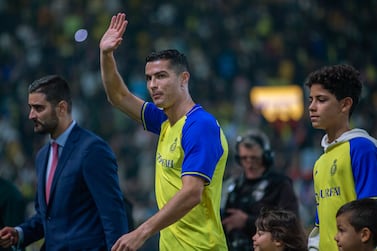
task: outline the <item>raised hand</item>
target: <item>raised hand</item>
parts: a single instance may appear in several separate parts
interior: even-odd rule
[[[117,15],[112,17],[110,24],[107,30],[102,37],[100,43],[100,50],[105,53],[114,51],[121,43],[123,39],[122,37],[126,29],[128,22],[125,18],[127,16],[123,13],[118,13]]]

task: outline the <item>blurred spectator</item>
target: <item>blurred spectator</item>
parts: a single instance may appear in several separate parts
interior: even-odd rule
[[[274,155],[271,149],[269,140],[263,132],[255,130],[249,132],[245,135],[237,137],[236,148],[236,158],[237,162],[242,168],[241,174],[237,176],[233,181],[224,181],[225,191],[223,199],[225,202],[225,206],[222,211],[222,221],[227,239],[229,251],[240,251],[253,250],[251,236],[255,235],[256,229],[254,224],[259,214],[261,209],[283,209],[291,211],[299,218],[299,204],[293,186],[291,179],[284,174],[280,174],[274,170]]]

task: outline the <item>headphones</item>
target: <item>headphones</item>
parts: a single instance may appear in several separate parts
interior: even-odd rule
[[[271,150],[270,145],[268,138],[264,133],[260,132],[250,132],[243,136],[238,136],[236,142],[236,153],[235,157],[236,161],[240,166],[241,164],[239,153],[239,145],[241,144],[245,144],[250,147],[256,144],[260,146],[261,147],[263,152],[262,155],[262,162],[264,166],[268,169],[269,168],[273,165],[274,161],[274,154]]]

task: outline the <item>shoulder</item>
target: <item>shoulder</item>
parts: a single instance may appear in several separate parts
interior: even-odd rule
[[[292,179],[288,176],[282,173],[275,171],[271,171],[266,174],[266,178],[267,178],[272,181],[272,184],[290,184],[292,183]]]
[[[186,125],[202,127],[219,127],[219,125],[216,119],[212,114],[208,112],[199,105],[195,105],[191,111],[187,113],[186,117],[187,117],[186,121]]]
[[[357,156],[370,155],[377,155],[377,149],[375,143],[368,138],[362,137],[358,137],[351,139],[349,142],[350,148],[350,152],[352,156]]]
[[[92,131],[88,129],[81,127],[77,125],[77,126],[74,127],[70,135],[70,139],[68,140],[78,141],[83,146],[88,145],[93,146],[98,144],[103,145],[107,145],[106,141],[101,137]]]
[[[375,143],[370,139],[365,137],[358,137],[354,138],[349,140],[349,141],[351,145],[359,147],[357,146],[360,146],[365,147],[373,149],[377,148],[376,147]]]
[[[195,138],[199,142],[208,141],[208,143],[212,142],[214,144],[221,139],[221,129],[219,124],[213,115],[204,110],[201,106],[196,105],[189,113],[187,113],[185,122],[182,129],[182,134],[185,141],[189,137],[190,139]]]

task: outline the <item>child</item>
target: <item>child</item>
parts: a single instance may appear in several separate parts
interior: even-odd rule
[[[377,200],[369,198],[366,199],[354,200],[342,206],[337,212],[336,217],[337,227],[338,231],[334,238],[336,241],[340,251],[372,251],[376,250],[377,242]]]
[[[255,223],[257,230],[256,234],[252,237],[254,249],[256,251],[306,251],[307,249],[306,235],[302,226],[299,220],[293,212],[285,210],[270,210],[264,211],[262,210]]]
[[[313,128],[324,130],[326,133],[323,137],[321,142],[324,152],[316,162],[313,169],[313,175],[314,187],[317,205],[316,226],[309,236],[309,250],[333,251],[338,249],[332,237],[337,233],[335,218],[336,212],[341,206],[350,201],[362,198],[377,197],[377,188],[376,184],[377,176],[377,141],[369,135],[366,131],[359,128],[351,128],[350,119],[359,102],[362,89],[362,83],[359,71],[349,65],[342,64],[340,65],[326,66],[309,74],[305,85],[309,87],[309,115]]]

